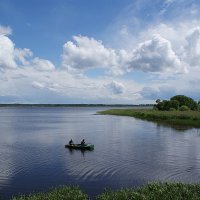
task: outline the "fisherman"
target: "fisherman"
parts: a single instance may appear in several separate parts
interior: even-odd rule
[[[81,145],[85,145],[85,141],[84,138],[81,142]]]
[[[69,141],[69,145],[73,145],[74,143],[72,139]]]

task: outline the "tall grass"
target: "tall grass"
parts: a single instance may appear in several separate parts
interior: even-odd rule
[[[143,187],[139,188],[129,188],[123,189],[116,191],[106,191],[98,196],[97,195],[96,200],[200,200],[200,184],[194,184],[172,183],[150,183]],[[83,192],[77,187],[70,187],[64,186],[62,187],[56,188],[46,193],[40,193],[36,194],[28,195],[27,196],[23,195],[17,197],[13,197],[12,200],[87,200],[91,199]]]
[[[86,194],[77,187],[74,187],[62,186],[57,188],[56,188],[49,191],[50,192],[43,193],[39,193],[27,195],[22,195],[15,197],[12,198],[12,200],[86,200],[88,199],[88,195]]]
[[[152,183],[138,189],[122,189],[118,191],[115,192],[111,191],[107,191],[97,197],[97,200],[199,200],[200,198],[200,185],[198,184],[193,184],[173,183]]]
[[[108,110],[99,112],[99,114],[119,115],[122,116],[129,116],[137,118],[151,121],[162,122],[169,124],[176,125],[182,125],[196,127],[200,127],[200,112],[198,111],[158,111],[151,109],[111,109],[113,110]]]

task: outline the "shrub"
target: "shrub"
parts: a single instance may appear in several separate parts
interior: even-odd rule
[[[170,99],[171,101],[173,100],[177,100],[179,102],[179,106],[185,105],[191,109],[192,110],[197,110],[198,106],[198,103],[191,98],[183,95],[177,95],[175,96]]]
[[[187,106],[189,109],[194,110],[198,110],[199,108],[200,102],[198,102],[198,103],[191,98],[183,95],[177,95],[173,97],[169,100],[164,100],[162,101],[159,99],[156,100],[157,105],[156,103],[155,107],[159,110],[164,110],[169,111],[171,107],[172,108],[173,108],[177,110],[179,109],[179,107],[183,106]]]
[[[190,110],[186,105],[182,105],[179,109],[181,111],[185,111]]]
[[[169,111],[176,111],[176,109],[174,108],[170,108]]]

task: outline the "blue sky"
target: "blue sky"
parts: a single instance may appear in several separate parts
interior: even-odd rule
[[[158,98],[169,98],[173,95],[180,94],[188,95],[197,100],[200,100],[200,92],[199,88],[200,80],[198,74],[200,70],[200,2],[196,0],[157,0],[153,1],[147,0],[100,0],[61,0],[57,1],[49,0],[27,0],[0,0],[0,103],[121,103],[130,103],[134,104],[154,102]]]
[[[70,40],[73,35],[85,35],[99,39],[101,39],[101,36],[106,28],[110,26],[115,18],[125,6],[131,2],[127,0],[123,1],[119,0],[113,1],[108,1],[88,0],[84,1],[80,0],[61,0],[57,1],[51,0],[36,0],[28,1],[22,0],[18,1],[10,0],[2,0],[0,3],[0,13],[1,25],[9,25],[13,30],[13,34],[11,37],[15,42],[16,45],[20,47],[27,47],[33,51],[36,55],[50,59],[58,64],[60,60],[60,55],[62,51],[62,46],[66,41]]]

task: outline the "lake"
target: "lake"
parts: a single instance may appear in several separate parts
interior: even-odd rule
[[[105,107],[11,107],[0,107],[0,196],[4,199],[8,199],[13,195],[21,193],[29,193],[35,191],[45,191],[53,187],[61,185],[78,185],[92,197],[97,195],[102,192],[105,188],[116,189],[123,187],[132,187],[141,186],[151,181],[180,181],[188,183],[200,182],[200,129],[179,129],[129,117],[102,115],[95,115],[97,111],[109,109]],[[77,144],[84,138],[87,142],[95,144],[94,151],[87,151],[73,150],[71,151],[63,147],[72,138]]]

